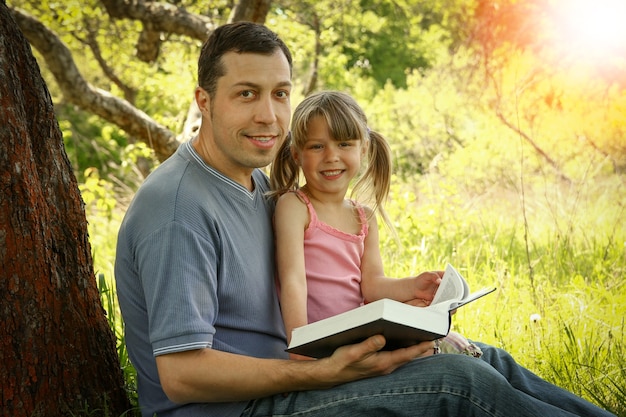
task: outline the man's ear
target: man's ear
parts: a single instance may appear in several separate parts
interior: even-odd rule
[[[195,97],[197,105],[200,111],[204,116],[209,117],[210,113],[210,97],[207,91],[200,87],[196,87],[195,92]]]

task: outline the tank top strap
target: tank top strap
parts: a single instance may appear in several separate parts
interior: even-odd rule
[[[310,219],[308,228],[309,228],[318,224],[318,218],[314,208],[310,200],[306,194],[302,191],[299,189],[295,189],[297,190],[291,191],[293,192],[306,204],[308,211]]]
[[[361,224],[361,233],[365,235],[367,235],[368,229],[368,221],[366,213],[364,208],[361,204],[354,200],[349,200],[356,209],[359,215],[359,220]]]

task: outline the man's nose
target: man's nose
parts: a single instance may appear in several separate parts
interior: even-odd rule
[[[255,115],[255,121],[259,123],[268,124],[274,123],[277,119],[276,115],[276,111],[274,107],[275,103],[273,102],[272,98],[268,96],[260,99],[256,108]]]

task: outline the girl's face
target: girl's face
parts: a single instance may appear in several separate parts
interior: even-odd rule
[[[351,181],[359,172],[361,165],[361,160],[367,149],[364,142],[360,139],[336,141],[331,135],[326,120],[321,116],[316,116],[309,121],[306,141],[303,147],[295,152],[294,156],[300,165],[306,180],[307,188],[330,193],[341,193],[343,197],[347,191]]]

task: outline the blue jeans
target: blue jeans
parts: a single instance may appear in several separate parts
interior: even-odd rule
[[[484,352],[482,359],[456,354],[443,354],[414,360],[389,375],[366,379],[341,385],[331,389],[296,392],[259,399],[251,402],[241,417],[282,416],[322,417],[373,416],[377,417],[392,416],[452,416],[531,417],[614,416],[567,391],[545,381],[517,364],[507,352],[487,345],[476,343]]]

